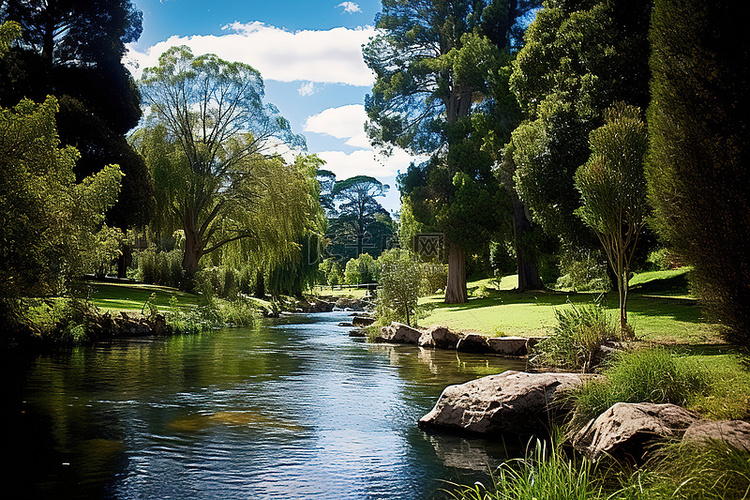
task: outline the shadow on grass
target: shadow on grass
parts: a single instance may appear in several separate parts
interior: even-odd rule
[[[442,302],[432,301],[424,305],[431,310],[469,311],[476,309],[506,305],[518,304],[535,305],[545,307],[558,307],[568,304],[581,305],[592,304],[601,299],[609,310],[618,309],[619,302],[617,291],[612,291],[605,294],[590,292],[531,291],[527,292],[507,291],[491,291],[488,297],[471,297],[467,303],[459,304],[446,304]],[[630,297],[628,303],[628,312],[646,316],[670,318],[677,321],[699,324],[706,323],[699,308],[692,299],[685,299],[662,297],[648,297],[638,293],[633,293]]]

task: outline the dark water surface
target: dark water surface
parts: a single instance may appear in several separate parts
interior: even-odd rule
[[[523,369],[523,363],[496,357],[420,349],[414,346],[374,345],[350,338],[338,322],[347,320],[347,312],[285,316],[248,329],[227,329],[203,335],[123,341],[3,362],[3,459],[11,462],[3,468],[3,498],[226,499],[282,498],[297,499],[401,499],[442,498],[443,480],[470,482],[486,478],[488,467],[497,465],[507,453],[502,443],[421,432],[415,421],[431,409],[444,386],[511,369]]]

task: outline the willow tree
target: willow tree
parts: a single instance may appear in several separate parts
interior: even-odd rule
[[[154,181],[157,204],[157,226],[183,229],[185,238],[184,271],[189,285],[202,257],[234,241],[249,240],[256,246],[281,247],[292,244],[304,227],[304,212],[297,209],[294,187],[299,171],[274,154],[274,148],[283,143],[290,147],[304,147],[304,139],[291,132],[288,121],[281,116],[275,106],[263,102],[264,86],[260,73],[249,65],[225,61],[212,54],[194,56],[187,46],[169,48],[159,59],[159,66],[145,70],[140,85],[144,101],[150,109],[147,125],[134,137],[149,165]]]
[[[591,158],[575,172],[575,184],[582,197],[582,205],[576,212],[586,225],[594,230],[602,245],[616,277],[619,297],[620,327],[623,334],[630,335],[627,320],[628,281],[632,261],[638,241],[645,227],[648,208],[646,200],[646,183],[644,175],[644,161],[648,143],[645,126],[640,117],[640,108],[619,103],[606,111],[606,123],[590,133]]]
[[[491,173],[491,158],[480,151],[481,141],[472,139],[471,114],[476,108],[476,98],[487,93],[486,76],[495,67],[501,50],[508,51],[513,41],[518,39],[518,19],[538,3],[525,1],[411,0],[384,0],[382,12],[377,21],[378,32],[364,49],[365,61],[377,76],[372,95],[365,100],[369,119],[369,136],[374,144],[401,147],[413,153],[436,155],[432,161],[424,165],[423,172],[413,171],[403,186],[414,187],[408,192],[402,192],[403,201],[416,205],[412,213],[432,230],[445,233],[449,271],[445,302],[460,303],[466,301],[466,251],[471,242],[463,239],[467,227],[478,226],[491,221],[492,210],[468,211],[454,206],[462,185],[497,192],[497,185]],[[437,210],[421,210],[431,206]],[[423,185],[414,184],[421,178]]]

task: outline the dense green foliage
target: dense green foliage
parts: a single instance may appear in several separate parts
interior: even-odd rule
[[[432,154],[432,159],[420,166],[413,165],[399,181],[403,204],[411,205],[411,214],[432,232],[444,232],[449,270],[445,299],[448,303],[466,303],[466,254],[474,250],[479,241],[488,244],[486,236],[499,226],[501,194],[491,169],[493,161],[489,154],[481,150],[484,138],[473,130],[471,119],[477,98],[489,95],[488,77],[495,74],[510,59],[510,46],[520,30],[517,20],[535,6],[535,2],[512,2],[424,1],[386,0],[377,22],[380,31],[364,49],[365,60],[377,77],[372,96],[366,98],[366,107],[370,121],[368,132],[374,144],[401,147],[413,152]]]
[[[601,380],[592,380],[572,393],[575,403],[576,421],[585,422],[597,416],[617,402],[639,402],[668,403],[685,406],[693,398],[709,389],[711,381],[708,370],[688,358],[680,357],[665,348],[644,348],[619,354],[604,371],[605,378]]]
[[[604,123],[604,110],[619,100],[645,109],[648,102],[648,29],[652,0],[624,1],[566,1],[548,0],[526,32],[525,43],[516,60],[510,84],[528,120],[513,132],[512,143],[516,185],[522,200],[530,207],[534,218],[548,234],[559,237],[565,246],[593,247],[591,234],[574,214],[581,201],[573,180],[576,169],[587,161],[590,154],[588,142],[589,133]]]
[[[79,182],[85,177],[101,170],[108,164],[119,164],[123,174],[121,197],[108,213],[108,224],[123,228],[146,225],[151,217],[152,196],[148,172],[143,161],[128,144],[124,134],[137,125],[141,116],[140,96],[132,77],[123,62],[127,43],[138,40],[142,27],[142,15],[130,0],[7,0],[0,4],[0,21],[15,20],[22,29],[21,37],[0,62],[0,106],[12,107],[25,97],[40,103],[49,95],[57,96],[59,108],[57,115],[58,134],[62,144],[75,146],[81,154],[74,171]]]
[[[153,229],[169,232],[179,229],[184,230],[185,244],[183,263],[186,277],[184,285],[190,288],[202,257],[234,243],[237,251],[246,256],[255,251],[273,247],[267,256],[279,264],[291,253],[299,250],[298,240],[306,235],[306,230],[315,230],[320,208],[315,178],[319,162],[312,158],[299,157],[291,164],[272,154],[271,138],[285,141],[291,146],[303,146],[304,140],[291,132],[288,122],[279,115],[275,107],[263,102],[263,82],[259,72],[246,64],[223,61],[214,55],[194,56],[187,47],[172,47],[160,57],[158,67],[145,69],[141,84],[144,97],[152,109],[148,124],[134,136],[134,142],[148,164],[154,180],[158,217]]]
[[[554,311],[556,323],[550,335],[534,346],[534,356],[531,361],[533,365],[540,367],[553,367],[570,371],[578,371],[585,372],[592,371],[603,359],[602,347],[609,342],[616,341],[619,337],[605,309],[600,304],[592,304],[577,306],[571,303],[570,307],[557,309]]]
[[[382,254],[377,262],[379,270],[378,292],[378,305],[379,313],[405,322],[407,325],[411,325],[416,311],[421,285],[421,271],[419,262],[409,252],[398,249],[393,249]]]
[[[743,22],[736,15],[740,2],[677,1],[661,0],[656,2],[651,36],[652,48],[651,68],[653,72],[652,101],[649,109],[650,149],[646,170],[649,187],[649,200],[654,209],[654,225],[666,244],[694,267],[694,280],[696,292],[712,314],[725,327],[726,339],[750,346],[750,222],[750,170],[748,166],[750,159],[750,88],[747,84],[750,74],[750,46]]]

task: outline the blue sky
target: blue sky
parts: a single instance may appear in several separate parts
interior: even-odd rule
[[[392,186],[386,198],[380,198],[382,205],[393,212],[400,207],[394,175],[406,169],[412,158],[403,151],[396,151],[391,157],[384,157],[371,148],[364,134],[364,96],[370,92],[374,77],[362,61],[361,46],[372,36],[375,17],[380,10],[380,0],[361,0],[357,2],[288,0],[265,1],[221,0],[134,0],[134,4],[143,12],[143,33],[138,41],[130,45],[128,59],[137,78],[142,68],[154,66],[159,55],[171,45],[189,45],[195,54],[211,52],[225,59],[246,62],[260,71],[265,81],[267,101],[274,103],[291,123],[294,131],[307,137],[308,152],[317,154],[327,162],[326,168],[335,172],[340,180],[358,174],[371,175]]]

